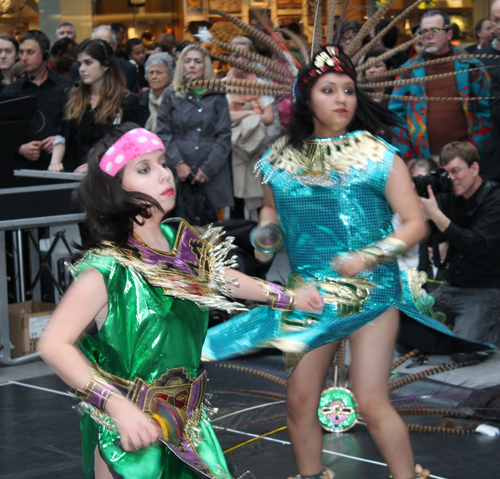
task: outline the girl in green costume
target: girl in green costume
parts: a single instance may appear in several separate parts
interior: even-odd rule
[[[305,288],[294,292],[249,277],[231,268],[232,260],[225,260],[231,241],[220,241],[221,231],[211,228],[202,237],[183,220],[178,230],[161,224],[162,216],[175,207],[175,188],[172,174],[166,165],[165,149],[160,139],[146,130],[125,124],[115,129],[89,153],[89,172],[76,194],[85,210],[89,236],[84,243],[85,256],[73,269],[76,279],[61,300],[39,342],[39,350],[43,358],[83,401],[81,407],[83,414],[81,423],[84,467],[87,477],[139,479],[163,478],[184,479],[195,477],[230,478],[227,466],[203,405],[205,375],[196,376],[208,322],[207,306],[238,310],[241,305],[227,301],[225,295],[265,302],[276,308],[321,312],[323,303],[316,288]],[[95,318],[99,331],[95,336],[81,335]]]

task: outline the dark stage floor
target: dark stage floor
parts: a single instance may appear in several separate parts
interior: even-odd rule
[[[54,374],[16,381],[1,378],[6,368],[0,368],[0,479],[76,479],[83,478],[80,462],[79,416],[71,407],[76,402],[64,392],[68,389]],[[257,479],[285,479],[296,472],[285,426],[284,387],[265,379],[236,370],[207,365],[212,406],[220,408],[213,422],[227,459],[236,466],[239,475],[250,469]],[[496,478],[500,476],[500,436],[490,437],[478,434],[451,435],[411,432],[416,461],[432,471],[432,477],[451,479]],[[363,425],[357,425],[343,435],[324,434],[324,463],[335,471],[337,479],[388,479],[389,473]],[[234,360],[226,363],[256,369],[284,378],[282,358],[273,352]],[[397,396],[400,400],[418,395],[443,396],[452,389],[440,382],[426,380],[400,390]],[[436,425],[440,417],[408,417],[413,423]],[[465,389],[454,387],[453,396],[459,396],[456,391]],[[246,442],[263,434],[267,435],[252,442]]]

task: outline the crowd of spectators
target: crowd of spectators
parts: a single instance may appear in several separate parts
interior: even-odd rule
[[[222,218],[229,210],[232,218],[257,219],[264,195],[260,179],[253,174],[253,167],[273,139],[283,133],[293,105],[289,99],[235,93],[225,94],[204,88],[185,89],[187,82],[217,78],[268,82],[257,74],[235,67],[215,72],[210,57],[191,43],[164,33],[155,38],[151,31],[127,40],[125,26],[119,23],[95,27],[90,39],[79,40],[73,25],[63,22],[57,29],[57,40],[51,45],[46,34],[37,30],[26,31],[17,39],[9,34],[0,34],[0,99],[31,95],[36,97],[38,112],[33,121],[30,141],[20,146],[15,162],[16,167],[85,173],[87,153],[117,124],[131,121],[158,134],[165,144],[168,164],[176,176],[179,194],[176,214],[183,215],[195,190],[201,191],[211,212],[202,218]],[[500,191],[496,182],[500,179],[500,58],[470,58],[469,53],[500,53],[500,0],[491,5],[491,17],[478,22],[474,31],[478,42],[465,50],[456,44],[456,33],[447,14],[436,10],[426,12],[411,31],[427,35],[408,50],[374,64],[364,72],[368,76],[383,73],[404,65],[415,66],[395,79],[411,80],[393,87],[382,86],[371,91],[386,95],[378,100],[399,116],[401,126],[383,136],[399,149],[413,176],[426,175],[439,164],[448,172],[456,205],[448,215],[443,212],[432,191],[422,201],[423,209],[439,237],[442,258],[439,268],[447,268],[445,283],[435,292],[436,306],[455,318],[458,334],[500,345],[500,321],[498,314],[500,299]],[[372,59],[398,44],[398,30],[393,26],[361,61]],[[347,50],[362,25],[359,21],[349,20],[344,25],[338,42]],[[231,43],[240,49],[265,54],[248,37],[235,37]],[[415,252],[406,259],[414,266],[420,265]],[[425,62],[452,57],[452,61],[430,64]],[[241,62],[249,61],[233,52],[230,57]],[[367,35],[352,56],[372,38]],[[456,99],[452,101],[430,101],[431,97]],[[387,26],[388,22],[382,21],[372,34]],[[290,31],[300,33],[299,25],[290,25]],[[304,60],[298,51],[291,51],[296,59]],[[415,96],[414,102],[400,99]]]

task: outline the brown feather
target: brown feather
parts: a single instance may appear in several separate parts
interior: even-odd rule
[[[327,17],[326,36],[326,44],[329,45],[333,44],[334,35],[335,31],[335,15],[337,6],[341,2],[338,0],[329,0],[328,7]]]
[[[369,43],[362,47],[360,51],[353,57],[352,61],[356,65],[361,58],[368,52],[370,51],[372,47],[378,43],[378,42],[393,26],[398,24],[401,20],[405,18],[415,9],[422,3],[428,0],[418,0],[404,10],[401,14],[397,16],[383,29],[377,34],[375,36]]]
[[[422,97],[409,95],[405,96],[401,96],[382,93],[366,92],[367,95],[378,98],[385,99],[393,99],[401,101],[415,102],[430,101],[436,101],[440,102],[445,101],[461,101],[463,102],[468,101],[491,100],[497,97]]]
[[[289,38],[293,40],[299,49],[301,55],[306,63],[308,62],[309,54],[308,56],[307,46],[303,39],[299,36],[285,28],[279,30],[284,36],[288,36]]]
[[[382,7],[377,10],[374,15],[367,20],[354,38],[352,43],[346,51],[347,56],[351,56],[356,47],[360,44],[365,36],[369,34],[374,27],[375,27],[385,14],[391,7],[396,0],[387,0]]]
[[[236,45],[232,45],[221,41],[215,40],[211,42],[217,45],[226,50],[238,53],[238,55],[248,59],[251,61],[259,63],[279,74],[288,77],[293,78],[293,74],[285,68],[280,65],[275,61],[263,55],[241,48]]]
[[[208,12],[213,15],[214,14],[222,16],[236,25],[242,30],[258,42],[260,42],[264,44],[287,63],[289,63],[289,59],[281,48],[270,36],[265,34],[259,30],[252,26],[244,22],[240,19],[232,15],[219,10],[212,10],[212,9]]]
[[[234,59],[226,55],[211,52],[210,55],[211,57],[221,61],[248,72],[253,73],[259,76],[266,77],[279,82],[291,84],[293,82],[292,79],[271,71],[265,70]]]

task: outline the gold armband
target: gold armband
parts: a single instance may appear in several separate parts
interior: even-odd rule
[[[406,249],[406,243],[393,237],[387,237],[358,251],[363,261],[364,269],[370,269],[380,264],[396,260]]]

